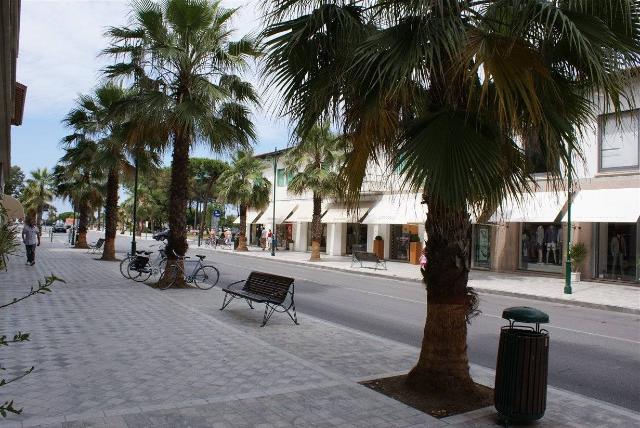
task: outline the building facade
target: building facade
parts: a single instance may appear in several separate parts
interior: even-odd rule
[[[574,158],[578,180],[571,191],[573,243],[584,243],[588,256],[577,268],[585,279],[638,283],[640,279],[640,111],[631,100],[621,116],[605,114],[603,105],[591,128],[582,130],[581,149],[583,159]],[[557,191],[548,180],[542,169],[536,176],[537,192],[522,198],[521,202],[505,201],[500,209],[484,222],[474,221],[471,236],[470,264],[473,268],[507,272],[522,271],[561,276],[565,270],[569,195],[566,190]],[[385,259],[403,261],[410,259],[410,240],[425,240],[424,225],[427,212],[419,194],[402,192],[399,178],[372,164],[367,172],[358,211],[350,211],[337,201],[325,201],[322,211],[323,235],[320,250],[329,255],[348,255],[358,248],[372,252],[375,238],[383,238]],[[309,251],[311,245],[309,232],[312,212],[311,195],[292,195],[287,188],[289,177],[285,174],[282,152],[259,155],[265,162],[264,176],[275,184],[275,211],[273,203],[263,212],[250,211],[247,222],[250,242],[257,245],[261,227],[271,229],[275,220],[277,237],[280,247],[298,251]],[[636,81],[633,88],[634,100],[640,96],[640,84]]]
[[[22,124],[22,119],[26,90],[26,86],[16,82],[16,61],[18,57],[20,17],[20,0],[2,0],[0,4],[0,195],[4,194],[4,185],[8,177],[11,165],[11,125],[18,125]]]

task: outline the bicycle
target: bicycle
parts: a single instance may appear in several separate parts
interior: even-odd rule
[[[167,265],[158,283],[158,289],[165,290],[175,284],[179,272],[188,284],[192,283],[198,288],[204,290],[210,289],[218,283],[219,277],[219,273],[218,269],[211,265],[205,265],[202,263],[206,256],[200,255],[196,255],[198,261],[193,262],[194,266],[190,274],[186,273],[184,268],[186,260],[190,256],[179,256],[174,252],[176,259],[171,265]]]
[[[154,252],[139,250],[141,251],[136,251],[136,255],[129,252],[127,253],[126,257],[121,260],[119,268],[120,268],[120,272],[124,277],[128,279],[132,279],[129,274],[129,265],[138,257],[149,256]],[[155,263],[159,269],[161,265],[160,261],[164,258],[166,259],[166,255],[163,248],[159,252],[159,257],[156,259],[158,263]],[[151,245],[151,248],[158,246],[156,245]]]
[[[145,251],[143,255],[139,254],[132,258],[127,266],[127,274],[130,279],[137,282],[143,282],[149,279],[153,275],[161,275],[165,268],[167,259],[164,249],[158,250],[158,255],[152,263],[150,256],[153,252]]]

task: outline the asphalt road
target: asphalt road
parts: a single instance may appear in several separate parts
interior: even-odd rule
[[[500,316],[505,307],[525,305],[533,306],[549,313],[551,323],[546,326],[550,333],[550,351],[549,384],[567,390],[635,410],[640,412],[640,316],[513,297],[481,294],[481,315],[473,320],[468,333],[469,356],[472,363],[495,369],[499,330],[505,322]],[[252,269],[290,276],[296,278],[296,306],[299,313],[309,315],[414,346],[421,346],[426,311],[424,286],[417,283],[315,268],[278,262],[277,255],[272,259],[252,259],[224,252],[210,252],[211,256],[206,259],[220,268],[222,284],[245,278]],[[130,237],[118,236],[117,251],[128,251]],[[139,248],[144,248],[153,242],[139,241]]]

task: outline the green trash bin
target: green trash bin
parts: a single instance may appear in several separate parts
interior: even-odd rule
[[[509,320],[509,325],[501,328],[500,339],[497,359],[494,394],[495,408],[506,423],[531,421],[539,419],[544,415],[546,407],[549,343],[549,331],[540,328],[540,324],[549,323],[549,315],[537,309],[523,306],[508,308],[503,311],[502,318]],[[516,323],[534,324],[535,326],[516,325]]]

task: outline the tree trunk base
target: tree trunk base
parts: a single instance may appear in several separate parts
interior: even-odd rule
[[[312,241],[311,252],[310,258],[309,261],[316,262],[317,262],[321,261],[320,248],[320,242],[316,241]]]
[[[75,247],[75,248],[80,249],[87,249],[89,248],[86,237],[86,232],[82,233],[79,233],[76,240]]]
[[[247,240],[245,236],[240,236],[239,239],[238,247],[234,250],[240,252],[245,252],[249,251],[247,245]]]
[[[110,261],[115,261],[117,260],[115,256],[115,239],[113,238],[107,238],[104,243],[104,247],[103,252],[101,259],[101,260]]]
[[[427,303],[427,318],[421,352],[418,362],[408,375],[407,380],[408,386],[418,392],[438,394],[442,396],[456,397],[460,394],[470,394],[475,395],[479,393],[470,375],[466,341],[467,337],[466,308],[464,304]]]

